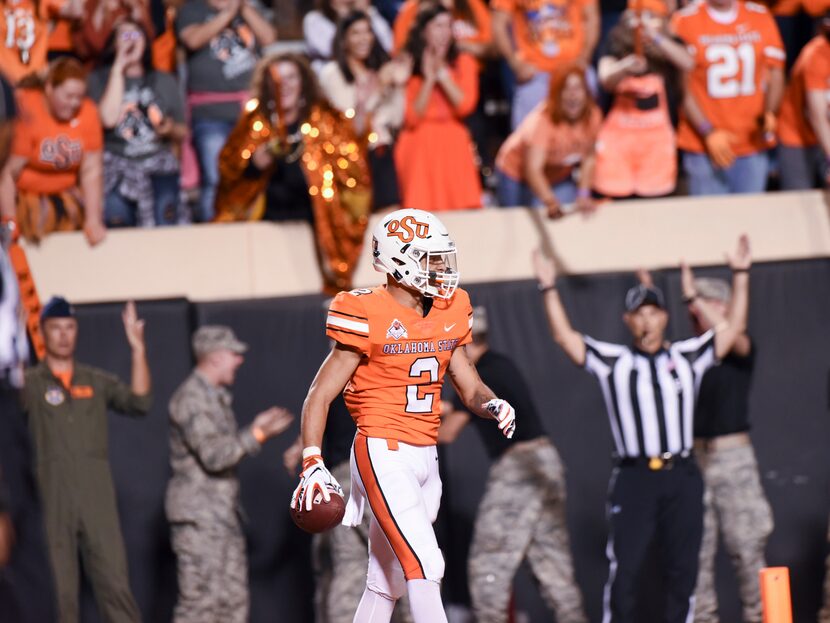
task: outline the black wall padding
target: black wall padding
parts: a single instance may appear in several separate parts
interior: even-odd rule
[[[234,386],[236,414],[241,425],[270,404],[284,405],[299,415],[305,393],[328,348],[323,329],[322,296],[192,305],[182,301],[147,302],[138,306],[146,320],[157,400],[152,414],[145,421],[111,418],[111,453],[134,590],[148,623],[168,622],[175,595],[175,574],[162,507],[167,475],[167,400],[190,369],[189,336],[192,322],[230,324],[252,348]],[[828,371],[830,367],[830,260],[764,264],[753,267],[750,328],[759,350],[751,403],[754,438],[766,490],[776,516],[776,528],[768,547],[769,564],[790,566],[796,622],[814,621],[821,598],[828,515]],[[577,575],[592,622],[601,619],[602,591],[606,576],[604,504],[610,469],[611,436],[598,386],[591,376],[573,366],[550,339],[539,294],[533,282],[474,285],[469,288],[474,302],[488,306],[492,346],[514,357],[529,381],[547,427],[567,466],[569,518]],[[270,442],[258,457],[246,460],[240,468],[250,554],[253,623],[308,623],[312,620],[309,539],[291,524],[286,506],[297,479],[283,470],[281,454],[299,432],[299,419],[286,434]],[[475,431],[469,428],[453,446],[442,449],[445,495],[439,533],[448,563],[444,594],[449,602],[467,602],[465,557],[476,507],[486,480],[488,463]],[[624,292],[635,280],[628,274],[561,279],[560,289],[575,327],[605,341],[627,341],[627,334],[621,320]],[[129,376],[129,356],[117,305],[81,306],[80,359]],[[655,274],[656,282],[665,288],[672,310],[671,339],[689,336],[688,320],[680,300],[677,271]],[[718,566],[722,621],[740,621],[735,583],[728,558],[721,552]],[[517,604],[536,622],[552,620],[524,570],[516,585]],[[651,598],[637,619],[643,623],[659,622],[659,582],[653,560],[642,594]],[[95,621],[91,608],[87,608],[84,621]],[[700,274],[726,274],[715,268]]]

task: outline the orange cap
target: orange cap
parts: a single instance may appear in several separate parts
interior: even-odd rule
[[[628,0],[628,9],[637,12],[649,12],[655,15],[668,16],[668,9],[665,0]]]

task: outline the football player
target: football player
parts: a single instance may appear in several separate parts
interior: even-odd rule
[[[332,302],[327,319],[327,335],[336,342],[310,387],[302,413],[303,470],[290,504],[310,511],[314,503],[342,493],[340,485],[326,468],[320,449],[330,403],[341,391],[358,430],[351,452],[352,487],[343,523],[352,527],[360,522],[367,502],[371,510],[367,585],[354,619],[355,623],[388,623],[397,600],[407,593],[415,623],[441,623],[447,621],[439,592],[445,564],[432,527],[438,511],[442,487],[438,469],[436,444],[440,418],[440,392],[446,371],[467,408],[480,417],[496,419],[501,432],[510,439],[515,429],[515,411],[506,401],[498,399],[481,380],[462,346],[470,342],[473,314],[467,293],[459,288],[455,245],[443,223],[432,213],[405,208],[385,216],[374,229],[372,254],[374,269],[388,274],[385,286],[339,293]]]

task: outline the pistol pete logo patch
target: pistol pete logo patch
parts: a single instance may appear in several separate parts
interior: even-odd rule
[[[58,406],[62,404],[65,400],[65,395],[62,389],[58,387],[52,386],[47,389],[44,396],[46,402],[52,406]]]
[[[406,329],[402,323],[398,319],[394,319],[388,330],[386,335],[387,339],[391,337],[397,340],[403,337],[409,337]]]

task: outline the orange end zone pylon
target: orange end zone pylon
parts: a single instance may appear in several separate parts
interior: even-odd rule
[[[761,570],[759,574],[761,597],[763,612],[763,623],[793,623],[789,575],[788,567],[769,567]]]

